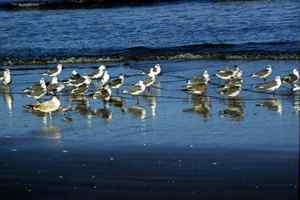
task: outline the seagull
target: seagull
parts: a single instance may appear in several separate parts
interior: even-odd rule
[[[194,82],[194,83],[189,80],[187,83],[186,90],[190,93],[194,94],[201,95],[207,92],[208,85],[206,84],[204,83],[206,82]]]
[[[257,84],[255,87],[256,90],[263,91],[271,92],[276,90],[280,87],[282,82],[281,83],[281,79],[280,76],[276,76],[275,79],[264,83]]]
[[[266,80],[266,79],[270,74],[271,76],[272,70],[272,69],[271,65],[267,65],[266,68],[263,69],[259,71],[252,74],[251,77],[254,78],[258,77],[263,79]]]
[[[193,78],[189,81],[188,82],[192,84],[197,83],[204,83],[206,84],[210,81],[210,77],[207,71],[208,70],[204,70],[203,74],[201,75],[196,76],[192,77]]]
[[[1,81],[3,85],[7,85],[11,84],[12,81],[11,76],[11,75],[10,71],[7,67],[4,71],[2,76],[0,76],[0,81]]]
[[[80,78],[81,78],[81,75],[75,70],[73,70],[70,77],[69,78],[67,82],[71,82],[75,81]]]
[[[97,70],[96,70],[88,75],[92,80],[101,78],[103,76],[106,69],[106,66],[104,65],[100,65]]]
[[[124,81],[124,76],[125,75],[121,74],[115,79],[109,81],[111,82],[109,83],[110,87],[114,89],[118,89],[123,85]]]
[[[40,82],[35,84],[31,87],[24,90],[23,91],[27,96],[32,97],[37,100],[43,97],[47,92],[47,86],[46,86],[44,78],[41,78]]]
[[[234,97],[238,96],[241,91],[242,87],[242,85],[240,84],[229,84],[225,85],[223,88],[219,88],[219,91],[221,95],[229,97]]]
[[[109,79],[110,81],[110,76],[107,71],[104,71],[104,73],[102,77],[101,78],[100,82],[102,86],[103,86],[108,83]]]
[[[234,77],[239,73],[240,73],[240,71],[239,67],[235,66],[235,68],[233,69],[222,69],[217,71],[216,76],[221,79],[226,80],[228,80]]]
[[[144,92],[146,87],[143,82],[143,81],[140,80],[139,82],[134,85],[130,87],[128,91],[123,91],[123,93],[127,93],[133,96],[137,96],[137,104],[139,104],[139,100],[137,95],[138,95]]]
[[[85,75],[83,76],[82,76],[74,70],[72,73],[71,77],[70,77],[66,83],[67,83],[67,86],[72,87],[78,87],[84,84],[89,85],[90,85],[91,81],[90,77]]]
[[[149,74],[152,70],[155,75],[156,76],[160,74],[161,72],[161,68],[160,64],[156,64],[155,66],[150,68],[148,72],[144,72],[141,74]]]
[[[149,73],[148,73],[146,78],[143,80],[143,84],[144,84],[147,89],[148,87],[148,91],[150,90],[150,86],[151,86],[155,83],[156,77],[155,73],[153,69],[154,68],[151,68]]]
[[[52,77],[52,78],[51,82],[47,82],[46,84],[47,88],[47,91],[51,94],[53,94],[61,92],[65,87],[63,83],[58,82],[58,78],[56,76]]]
[[[161,68],[160,64],[156,64],[153,69],[153,71],[156,77],[157,76],[161,73]]]
[[[292,73],[289,74],[284,76],[281,78],[282,82],[290,84],[296,83],[299,79],[299,73],[297,69],[293,69]]]
[[[237,67],[236,68],[236,72],[234,76],[233,75],[233,79],[242,79],[243,71]]]
[[[104,102],[108,102],[111,98],[111,92],[112,94],[110,87],[109,89],[109,85],[106,84],[105,86],[101,87],[95,91],[95,94],[94,92],[93,97],[94,99],[99,98],[103,100]]]
[[[63,65],[61,64],[59,64],[54,68],[49,69],[46,73],[42,74],[45,75],[52,77],[57,76],[62,72]]]
[[[35,111],[39,111],[43,113],[49,113],[51,119],[51,113],[59,109],[59,108],[61,104],[59,98],[57,96],[53,96],[50,100],[40,103],[29,105],[25,106],[28,108],[30,108]]]
[[[72,94],[70,95],[76,96],[80,96],[82,95],[88,90],[89,86],[88,84],[84,83],[80,85],[75,87],[76,86],[73,86],[70,93]]]

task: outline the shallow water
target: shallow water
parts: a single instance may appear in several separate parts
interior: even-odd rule
[[[88,98],[77,100],[72,99],[67,95],[61,96],[62,106],[67,107],[72,106],[72,110],[65,113],[54,112],[51,119],[26,111],[23,106],[35,101],[19,93],[24,88],[39,80],[40,76],[49,66],[14,66],[13,71],[14,82],[11,88],[11,94],[1,94],[0,109],[0,161],[0,190],[2,194],[13,195],[19,197],[40,198],[45,195],[53,199],[62,199],[64,193],[73,199],[81,199],[88,193],[90,199],[97,197],[120,198],[124,195],[147,199],[159,198],[164,199],[174,197],[196,199],[200,198],[227,199],[237,198],[250,199],[256,198],[297,199],[299,148],[299,96],[280,96],[290,90],[286,85],[275,95],[256,93],[251,90],[258,80],[251,80],[248,75],[268,64],[272,64],[274,71],[273,76],[289,72],[295,66],[299,66],[299,61],[271,61],[267,60],[253,61],[183,61],[161,62],[163,73],[150,93],[152,97],[141,97],[137,107],[135,98],[123,95],[123,107],[120,103],[110,104],[104,114],[98,110],[98,115],[93,114],[96,109],[103,108],[102,102]],[[239,98],[235,100],[223,99],[216,91],[216,86],[210,85],[207,97],[193,97],[181,91],[186,79],[207,69],[212,75],[219,67],[238,64],[244,72],[244,88],[251,91],[242,91]],[[135,62],[125,66],[121,64],[111,64],[108,69],[113,76],[122,73],[128,75],[123,89],[142,78],[139,71],[155,64],[151,62]],[[97,65],[65,65],[61,79],[68,77],[72,70],[76,69],[82,73],[88,73]]]
[[[111,113],[108,119],[103,119],[99,116],[95,116],[92,111],[103,107],[102,102],[87,97],[77,100],[66,95],[61,97],[63,107],[72,107],[73,111],[65,113],[55,113],[52,121],[46,120],[24,110],[23,106],[35,101],[19,93],[34,82],[39,80],[41,73],[46,70],[46,66],[25,66],[31,70],[18,70],[21,66],[17,66],[13,71],[14,83],[11,89],[12,94],[2,94],[3,98],[1,102],[1,119],[0,126],[2,127],[1,136],[3,140],[20,139],[53,139],[72,143],[79,148],[86,148],[87,144],[95,145],[101,148],[122,148],[122,146],[139,146],[148,145],[152,146],[201,148],[205,147],[255,149],[262,150],[279,150],[298,151],[298,143],[299,107],[299,101],[296,96],[274,96],[266,94],[255,93],[253,87],[259,80],[251,80],[248,75],[268,63],[274,66],[274,75],[286,73],[300,63],[296,61],[256,61],[252,62],[240,61],[232,61],[228,62],[220,61],[180,61],[176,62],[162,62],[163,72],[156,87],[149,93],[150,97],[141,97],[139,106],[135,105],[137,99],[123,95],[122,105],[110,105],[108,109]],[[190,96],[180,90],[185,83],[185,79],[200,73],[206,67],[211,75],[221,66],[239,64],[246,75],[243,88],[251,91],[242,91],[239,98],[235,100],[226,99],[218,94],[216,86],[211,84],[207,97]],[[135,82],[142,77],[139,70],[152,65],[149,61],[139,63],[132,63],[126,67],[120,64],[112,65],[109,70],[113,77],[120,73],[128,74],[125,88]],[[88,73],[95,64],[78,66],[66,65],[61,79],[66,78],[75,67],[82,73]],[[288,86],[284,85],[279,93],[285,93],[289,91]],[[72,122],[66,122],[70,117]]]

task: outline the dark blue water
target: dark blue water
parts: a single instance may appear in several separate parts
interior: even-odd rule
[[[299,50],[300,14],[300,0],[262,0],[260,1],[191,1],[168,4],[158,4],[150,6],[128,7],[97,9],[21,10],[14,11],[0,10],[0,57],[12,57],[57,56],[61,55],[70,56],[109,54],[113,54],[115,50],[121,51],[132,47],[163,48],[207,44],[241,44],[256,43],[254,50],[265,50],[280,51]],[[240,50],[243,51],[243,45]]]

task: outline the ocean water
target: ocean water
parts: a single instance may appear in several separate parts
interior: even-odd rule
[[[234,44],[238,45],[254,43],[250,50],[299,51],[300,13],[300,2],[296,0],[258,0],[256,1],[186,1],[175,3],[166,3],[147,6],[106,8],[102,9],[50,9],[0,10],[0,57],[46,57],[94,55],[111,55],[123,53],[128,49],[136,47],[153,48],[188,47],[183,51],[192,52],[195,45],[208,44]],[[242,45],[239,51],[245,50]]]

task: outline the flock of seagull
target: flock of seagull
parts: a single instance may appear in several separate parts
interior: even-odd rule
[[[75,69],[67,80],[60,81],[58,78],[63,69],[63,64],[58,64],[57,66],[48,70],[39,81],[30,87],[23,90],[24,94],[35,99],[37,102],[34,104],[26,105],[26,108],[44,113],[49,113],[50,117],[52,112],[56,111],[61,107],[61,103],[57,94],[66,91],[73,96],[84,96],[92,83],[95,84],[96,88],[90,96],[96,99],[102,100],[105,104],[111,101],[112,95],[112,89],[119,93],[119,89],[123,86],[125,78],[124,74],[119,74],[115,79],[111,78],[105,65],[101,65],[94,71],[87,75],[80,75]],[[293,69],[291,73],[281,76],[276,76],[275,79],[267,81],[267,79],[272,73],[272,67],[269,65],[251,75],[252,78],[264,79],[262,83],[258,83],[255,87],[256,91],[267,92],[273,92],[278,89],[283,83],[290,84],[292,92],[300,91],[299,74],[298,69]],[[243,79],[243,72],[237,65],[231,68],[227,67],[216,71],[215,76],[223,81],[218,87],[218,91],[220,95],[230,98],[237,97],[242,89]],[[136,104],[139,104],[139,96],[147,89],[149,92],[151,87],[156,81],[158,76],[162,70],[160,64],[156,64],[147,71],[142,73],[146,76],[141,80],[131,86],[126,90],[122,90],[122,94],[128,94],[132,96],[136,96],[137,101]],[[188,80],[183,90],[191,94],[200,95],[205,95],[211,80],[210,76],[206,70],[204,70],[203,74],[197,75]],[[12,82],[12,77],[9,68],[5,68],[3,72],[0,76],[0,85],[9,86]],[[39,102],[40,99],[46,95],[52,95],[51,99],[43,102]],[[45,76],[51,77],[51,81],[45,81],[44,75]]]

